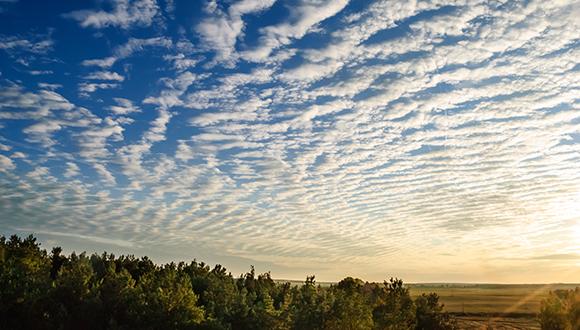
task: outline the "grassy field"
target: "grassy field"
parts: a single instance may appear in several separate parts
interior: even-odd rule
[[[441,302],[445,305],[445,310],[449,312],[455,316],[461,329],[500,329],[505,330],[528,329],[540,329],[537,319],[537,315],[540,310],[541,301],[547,296],[550,291],[561,289],[573,289],[580,286],[580,284],[550,284],[546,285],[528,284],[507,285],[493,284],[456,284],[440,283],[428,284],[424,283],[420,284],[407,284],[413,297],[426,293],[434,292],[438,294]],[[324,287],[334,284],[329,282],[318,283]],[[302,281],[289,281],[296,285],[302,285]]]
[[[445,305],[446,310],[452,313],[480,314],[491,315],[506,315],[535,314],[539,312],[541,300],[546,297],[550,290],[561,289],[573,289],[580,284],[522,285],[471,284],[410,284],[411,295],[416,296],[423,293],[436,292],[440,297],[440,299]]]
[[[410,290],[413,297],[423,293],[436,292],[440,297],[440,301],[445,304],[445,309],[456,316],[462,329],[540,329],[536,317],[540,309],[541,302],[548,294],[550,290],[563,289],[572,289],[580,285],[580,284],[523,285],[460,284],[410,284]]]
[[[438,294],[447,311],[454,314],[463,314],[487,316],[497,315],[504,316],[513,316],[517,317],[535,315],[539,312],[541,301],[547,296],[549,292],[558,289],[573,289],[580,286],[580,284],[515,284],[511,285],[497,284],[484,284],[416,283],[414,284],[407,284],[413,297],[426,293],[434,292]],[[302,285],[304,281],[278,280],[278,282],[289,282],[295,285]],[[317,282],[317,284],[326,287],[337,283],[329,282]]]

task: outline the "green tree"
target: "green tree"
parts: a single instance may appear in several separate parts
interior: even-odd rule
[[[131,255],[118,257],[105,253],[88,256],[84,253],[65,256],[60,248],[53,248],[49,256],[32,235],[24,239],[13,236],[9,239],[0,236],[0,329],[207,329],[220,330],[243,329],[402,329],[452,329],[453,323],[434,294],[420,296],[414,303],[401,280],[391,280],[380,285],[349,277],[330,287],[317,286],[314,276],[309,276],[301,287],[274,281],[269,272],[257,275],[253,267],[236,279],[219,264],[212,269],[202,262],[156,265],[148,257],[137,258]],[[578,307],[578,290],[567,292],[555,292],[543,306],[541,317],[545,329],[578,329],[579,316]]]
[[[332,288],[334,293],[334,300],[331,307],[325,327],[328,329],[334,329],[357,330],[372,329],[374,326],[371,307],[363,294],[363,282],[359,279],[348,277],[339,282],[336,286]]]
[[[97,279],[89,258],[83,252],[79,255],[72,253],[67,263],[61,267],[54,283],[55,287],[50,298],[54,303],[53,311],[51,313],[58,324],[62,324],[66,329],[94,329],[98,328],[101,304],[99,295],[100,283]]]
[[[457,327],[455,320],[449,316],[449,314],[443,311],[444,305],[439,303],[439,296],[435,293],[431,293],[429,294],[423,294],[415,299],[416,313],[416,319],[417,323],[415,329],[420,330],[437,330],[456,329]]]
[[[415,311],[415,307],[408,289],[403,285],[403,281],[399,279],[395,279],[391,278],[389,282],[385,281],[382,287],[377,287],[373,293],[375,296],[374,300],[376,305],[373,311],[373,318],[378,329],[412,329],[416,326]]]
[[[168,264],[160,269],[156,272],[151,272],[141,275],[136,290],[136,302],[129,311],[129,316],[137,327],[143,329],[190,329],[204,321],[204,313],[203,308],[197,305],[198,296],[192,291],[191,282],[183,273],[178,271],[175,264]]]
[[[13,234],[8,241],[4,237],[0,237],[0,328],[5,329],[31,328],[40,329],[46,328],[50,317],[46,313],[46,309],[50,304],[47,298],[52,288],[50,278],[51,265],[45,250],[40,250],[40,245],[35,238],[31,235],[23,240]]]
[[[304,284],[298,289],[293,290],[293,296],[292,303],[290,307],[291,311],[291,327],[294,329],[324,329],[325,324],[328,312],[330,309],[330,302],[333,300],[332,295],[328,290],[323,290],[320,286],[316,286],[315,277],[313,276],[308,276]]]

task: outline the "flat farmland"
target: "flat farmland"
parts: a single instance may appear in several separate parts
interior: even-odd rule
[[[580,285],[580,284],[518,285],[474,284],[409,284],[411,295],[415,297],[423,293],[434,292],[438,294],[447,311],[456,316],[462,329],[539,329],[539,325],[535,317],[540,310],[541,301],[548,295],[549,291],[559,289],[572,289]]]

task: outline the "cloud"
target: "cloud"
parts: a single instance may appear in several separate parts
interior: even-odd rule
[[[123,45],[116,47],[113,51],[113,56],[101,59],[95,59],[83,60],[81,64],[84,66],[97,66],[103,68],[108,68],[114,65],[118,61],[129,57],[135,53],[144,50],[145,47],[164,47],[166,48],[172,46],[172,42],[169,38],[161,37],[153,37],[155,38],[141,39],[131,38]]]
[[[32,70],[27,72],[32,75],[42,75],[53,74],[53,71],[51,70]]]
[[[98,125],[95,123],[80,133],[76,134],[80,150],[79,155],[87,159],[92,160],[98,158],[106,158],[110,153],[107,148],[109,140],[118,141],[123,141],[123,133],[124,129],[119,122],[116,121],[109,117],[107,117],[103,120],[99,120]]]
[[[14,170],[16,167],[16,166],[12,160],[10,158],[3,155],[0,155],[0,171],[3,172]]]
[[[53,91],[57,89],[62,88],[62,85],[58,84],[44,83],[42,82],[37,85],[42,89],[48,90],[52,90]]]
[[[34,143],[41,143],[48,147],[54,145],[56,142],[53,137],[54,133],[60,130],[71,123],[62,115],[74,109],[74,105],[61,95],[53,91],[46,90],[42,90],[36,93],[27,92],[21,86],[15,85],[11,85],[0,90],[0,109],[4,109],[0,114],[0,120],[31,120],[22,131],[24,134],[28,135],[27,140]]]
[[[29,136],[28,141],[42,144],[46,146],[53,146],[56,142],[52,137],[53,134],[58,131],[63,127],[59,121],[51,120],[47,120],[42,122],[36,123],[27,127],[22,131]]]
[[[190,72],[186,72],[181,74],[175,79],[163,79],[162,82],[166,85],[166,89],[162,90],[159,96],[155,97],[149,97],[142,101],[147,104],[155,104],[164,109],[170,108],[174,106],[182,104],[180,97],[195,80],[199,78],[198,76]]]
[[[576,260],[580,259],[580,255],[576,254],[553,254],[551,255],[545,255],[533,257],[532,259],[537,260]]]
[[[107,68],[112,66],[118,59],[114,57],[109,57],[102,59],[98,59],[84,60],[82,63],[83,66],[97,66],[103,68]]]
[[[13,36],[5,37],[7,36],[0,36],[0,49],[7,51],[18,51],[34,53],[39,54],[45,54],[52,50],[54,45],[54,41],[50,39],[35,41],[21,38]]]
[[[65,178],[70,178],[78,176],[80,174],[80,170],[78,166],[75,163],[69,162],[66,163],[67,167],[65,173],[63,174]]]
[[[124,81],[124,77],[119,74],[115,72],[105,71],[97,71],[99,72],[94,72],[86,76],[85,75],[85,79],[94,80],[108,80],[117,81],[121,82]]]
[[[79,86],[79,92],[84,93],[91,93],[96,91],[99,89],[108,89],[115,88],[119,86],[119,84],[115,83],[80,83]]]
[[[137,26],[148,26],[152,24],[153,18],[157,15],[159,8],[155,0],[112,0],[113,10],[110,12],[105,11],[85,10],[74,11],[70,13],[63,15],[66,18],[70,18],[79,22],[81,26],[85,28],[90,27],[99,29],[109,27],[119,27],[123,29],[128,29]]]
[[[23,87],[16,85],[12,85],[0,91],[0,109],[5,109],[0,115],[0,119],[7,120],[22,120],[28,122],[21,132],[27,135],[26,141],[41,144],[47,148],[55,146],[58,141],[56,134],[66,130],[72,127],[78,129],[92,126],[97,127],[102,123],[107,123],[107,120],[103,121],[86,109],[73,104],[61,95],[51,90],[40,90],[35,93],[26,91]]]
[[[122,98],[114,98],[114,100],[117,104],[118,105],[109,106],[108,109],[112,112],[117,115],[126,115],[132,113],[139,112],[141,111],[139,107],[134,105],[132,101],[128,99]]]
[[[21,166],[30,173],[6,169],[1,177],[3,226],[10,228],[24,224],[47,231],[55,226],[79,235],[102,237],[113,231],[136,246],[155,243],[170,253],[200,248],[274,265],[272,270],[315,266],[322,278],[333,280],[347,274],[379,281],[387,271],[410,275],[409,280],[438,279],[456,266],[464,270],[466,280],[517,281],[512,268],[538,265],[534,281],[564,279],[557,270],[568,268],[577,248],[580,196],[578,84],[579,80],[576,6],[571,2],[541,2],[498,4],[482,1],[386,1],[346,7],[346,2],[297,1],[286,16],[273,14],[267,23],[253,16],[273,8],[273,1],[209,2],[200,26],[204,30],[190,42],[166,29],[139,31],[157,38],[133,39],[114,47],[109,57],[82,62],[103,66],[102,70],[78,77],[83,84],[119,84],[116,72],[143,72],[155,80],[132,80],[128,74],[120,85],[96,98],[78,98],[63,87],[20,80],[8,70],[0,92],[0,150],[5,154],[4,167]],[[69,86],[69,77],[56,68],[50,82]],[[140,51],[152,51],[150,60],[133,59]],[[104,69],[123,61],[125,71]],[[108,30],[100,32],[112,42],[119,39]],[[427,268],[432,279],[413,275]],[[19,150],[26,151],[26,160],[13,157]],[[408,264],[393,268],[402,257]]]
[[[255,49],[246,51],[241,55],[244,59],[257,62],[264,61],[271,53],[275,49],[281,46],[288,44],[294,39],[300,39],[316,25],[325,20],[335,15],[343,9],[348,4],[348,0],[327,0],[323,1],[302,1],[291,8],[290,21],[276,25],[265,27],[261,29],[260,45]]]
[[[249,14],[255,14],[268,9],[274,4],[276,0],[244,0],[231,4],[226,12],[216,8],[214,2],[208,2],[206,9],[210,14],[210,17],[203,19],[194,29],[199,35],[205,45],[217,53],[216,61],[220,61],[230,62],[236,60],[236,44],[238,39],[243,33],[245,26],[243,16]]]
[[[80,235],[72,233],[55,231],[41,230],[29,228],[17,228],[18,231],[24,232],[45,235],[61,237],[69,237],[75,239],[79,239],[84,241],[88,241],[103,244],[112,245],[120,247],[127,248],[135,247],[135,244],[132,243],[125,240],[100,237],[89,235]]]
[[[111,174],[103,164],[94,164],[93,166],[94,168],[101,177],[106,184],[109,185],[115,185],[116,181],[115,177]]]
[[[196,66],[200,61],[197,59],[190,58],[186,57],[186,55],[182,53],[180,53],[176,55],[166,55],[162,58],[167,61],[172,62],[173,64],[174,69],[180,72]]]
[[[135,186],[140,187],[138,181],[147,176],[146,171],[142,165],[142,159],[144,155],[148,154],[154,143],[166,140],[165,134],[168,124],[172,117],[171,108],[183,104],[181,97],[195,80],[199,77],[189,72],[186,72],[181,74],[174,79],[166,78],[161,80],[165,87],[157,97],[149,97],[142,101],[145,104],[152,104],[157,105],[157,116],[151,123],[148,130],[143,133],[140,140],[137,143],[126,145],[119,149],[117,153],[123,168],[123,173],[128,177],[133,180]]]
[[[22,159],[26,158],[26,155],[24,153],[20,152],[14,152],[11,156],[12,159]]]

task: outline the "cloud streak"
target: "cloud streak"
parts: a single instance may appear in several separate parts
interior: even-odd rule
[[[84,28],[90,27],[99,29],[109,27],[118,27],[124,29],[128,29],[134,26],[147,26],[151,25],[155,16],[159,10],[156,0],[112,0],[113,11],[78,10],[65,14],[64,17],[73,19],[79,22],[80,26]]]

